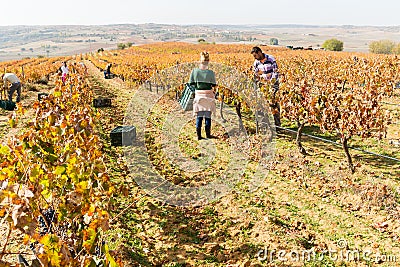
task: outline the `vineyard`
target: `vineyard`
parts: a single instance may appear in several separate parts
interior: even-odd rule
[[[283,48],[262,47],[264,52],[274,55],[279,65],[280,88],[276,96],[272,92],[272,84],[255,81],[253,77],[251,46],[172,43],[161,43],[134,47],[122,50],[96,52],[68,57],[31,59],[0,63],[0,71],[17,73],[23,85],[22,100],[15,111],[0,110],[0,147],[1,215],[0,266],[397,266],[400,259],[400,129],[400,57],[369,54],[319,51],[294,51]],[[210,53],[210,68],[216,72],[218,109],[212,130],[217,139],[198,141],[194,129],[195,119],[181,110],[177,101],[193,68],[197,66],[200,52],[205,50]],[[136,126],[136,144],[124,147],[111,145],[110,131],[121,125]],[[278,112],[269,104],[277,100],[280,105],[283,126],[275,128],[270,122],[272,114]],[[66,83],[62,82],[58,71],[62,61],[67,61],[70,71]],[[93,100],[99,98],[111,98],[112,106],[99,108],[93,106]],[[103,71],[111,62],[114,78],[105,80]],[[45,91],[49,95],[38,101],[36,93]]]

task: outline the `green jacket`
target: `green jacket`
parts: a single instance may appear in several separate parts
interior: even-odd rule
[[[196,87],[196,90],[210,90],[213,88],[212,87],[216,86],[216,81],[215,74],[212,70],[208,70],[208,69],[204,70],[197,68],[195,68],[191,73],[189,81],[190,84]]]

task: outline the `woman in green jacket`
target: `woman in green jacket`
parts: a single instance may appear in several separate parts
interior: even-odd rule
[[[216,111],[215,99],[215,95],[213,89],[216,85],[216,80],[214,71],[208,69],[209,57],[209,52],[201,52],[200,59],[200,63],[199,67],[192,70],[190,77],[189,83],[196,87],[195,93],[195,97],[193,101],[193,115],[196,116],[196,129],[198,140],[203,139],[201,135],[201,131],[203,118],[205,119],[205,130],[207,138],[212,138],[211,131],[211,117],[212,113]]]

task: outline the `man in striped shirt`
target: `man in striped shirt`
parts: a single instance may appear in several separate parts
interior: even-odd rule
[[[21,85],[20,81],[17,76],[13,73],[6,73],[2,75],[3,83],[3,89],[6,90],[9,86],[9,90],[8,95],[9,101],[12,101],[12,97],[15,91],[17,91],[17,97],[16,102],[20,102],[21,98]]]
[[[275,126],[281,126],[280,115],[280,107],[278,101],[275,100],[276,93],[279,89],[279,77],[278,66],[274,57],[270,55],[263,53],[259,47],[256,46],[252,48],[251,53],[254,56],[255,60],[253,65],[255,77],[262,81],[273,82],[272,86],[273,90],[273,97],[274,101],[271,106],[275,110],[273,116],[274,116]]]

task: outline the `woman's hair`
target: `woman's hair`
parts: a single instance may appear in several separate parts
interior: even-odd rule
[[[205,51],[203,51],[202,53],[201,51],[200,58],[200,62],[203,63],[208,63],[209,61],[209,53]]]

